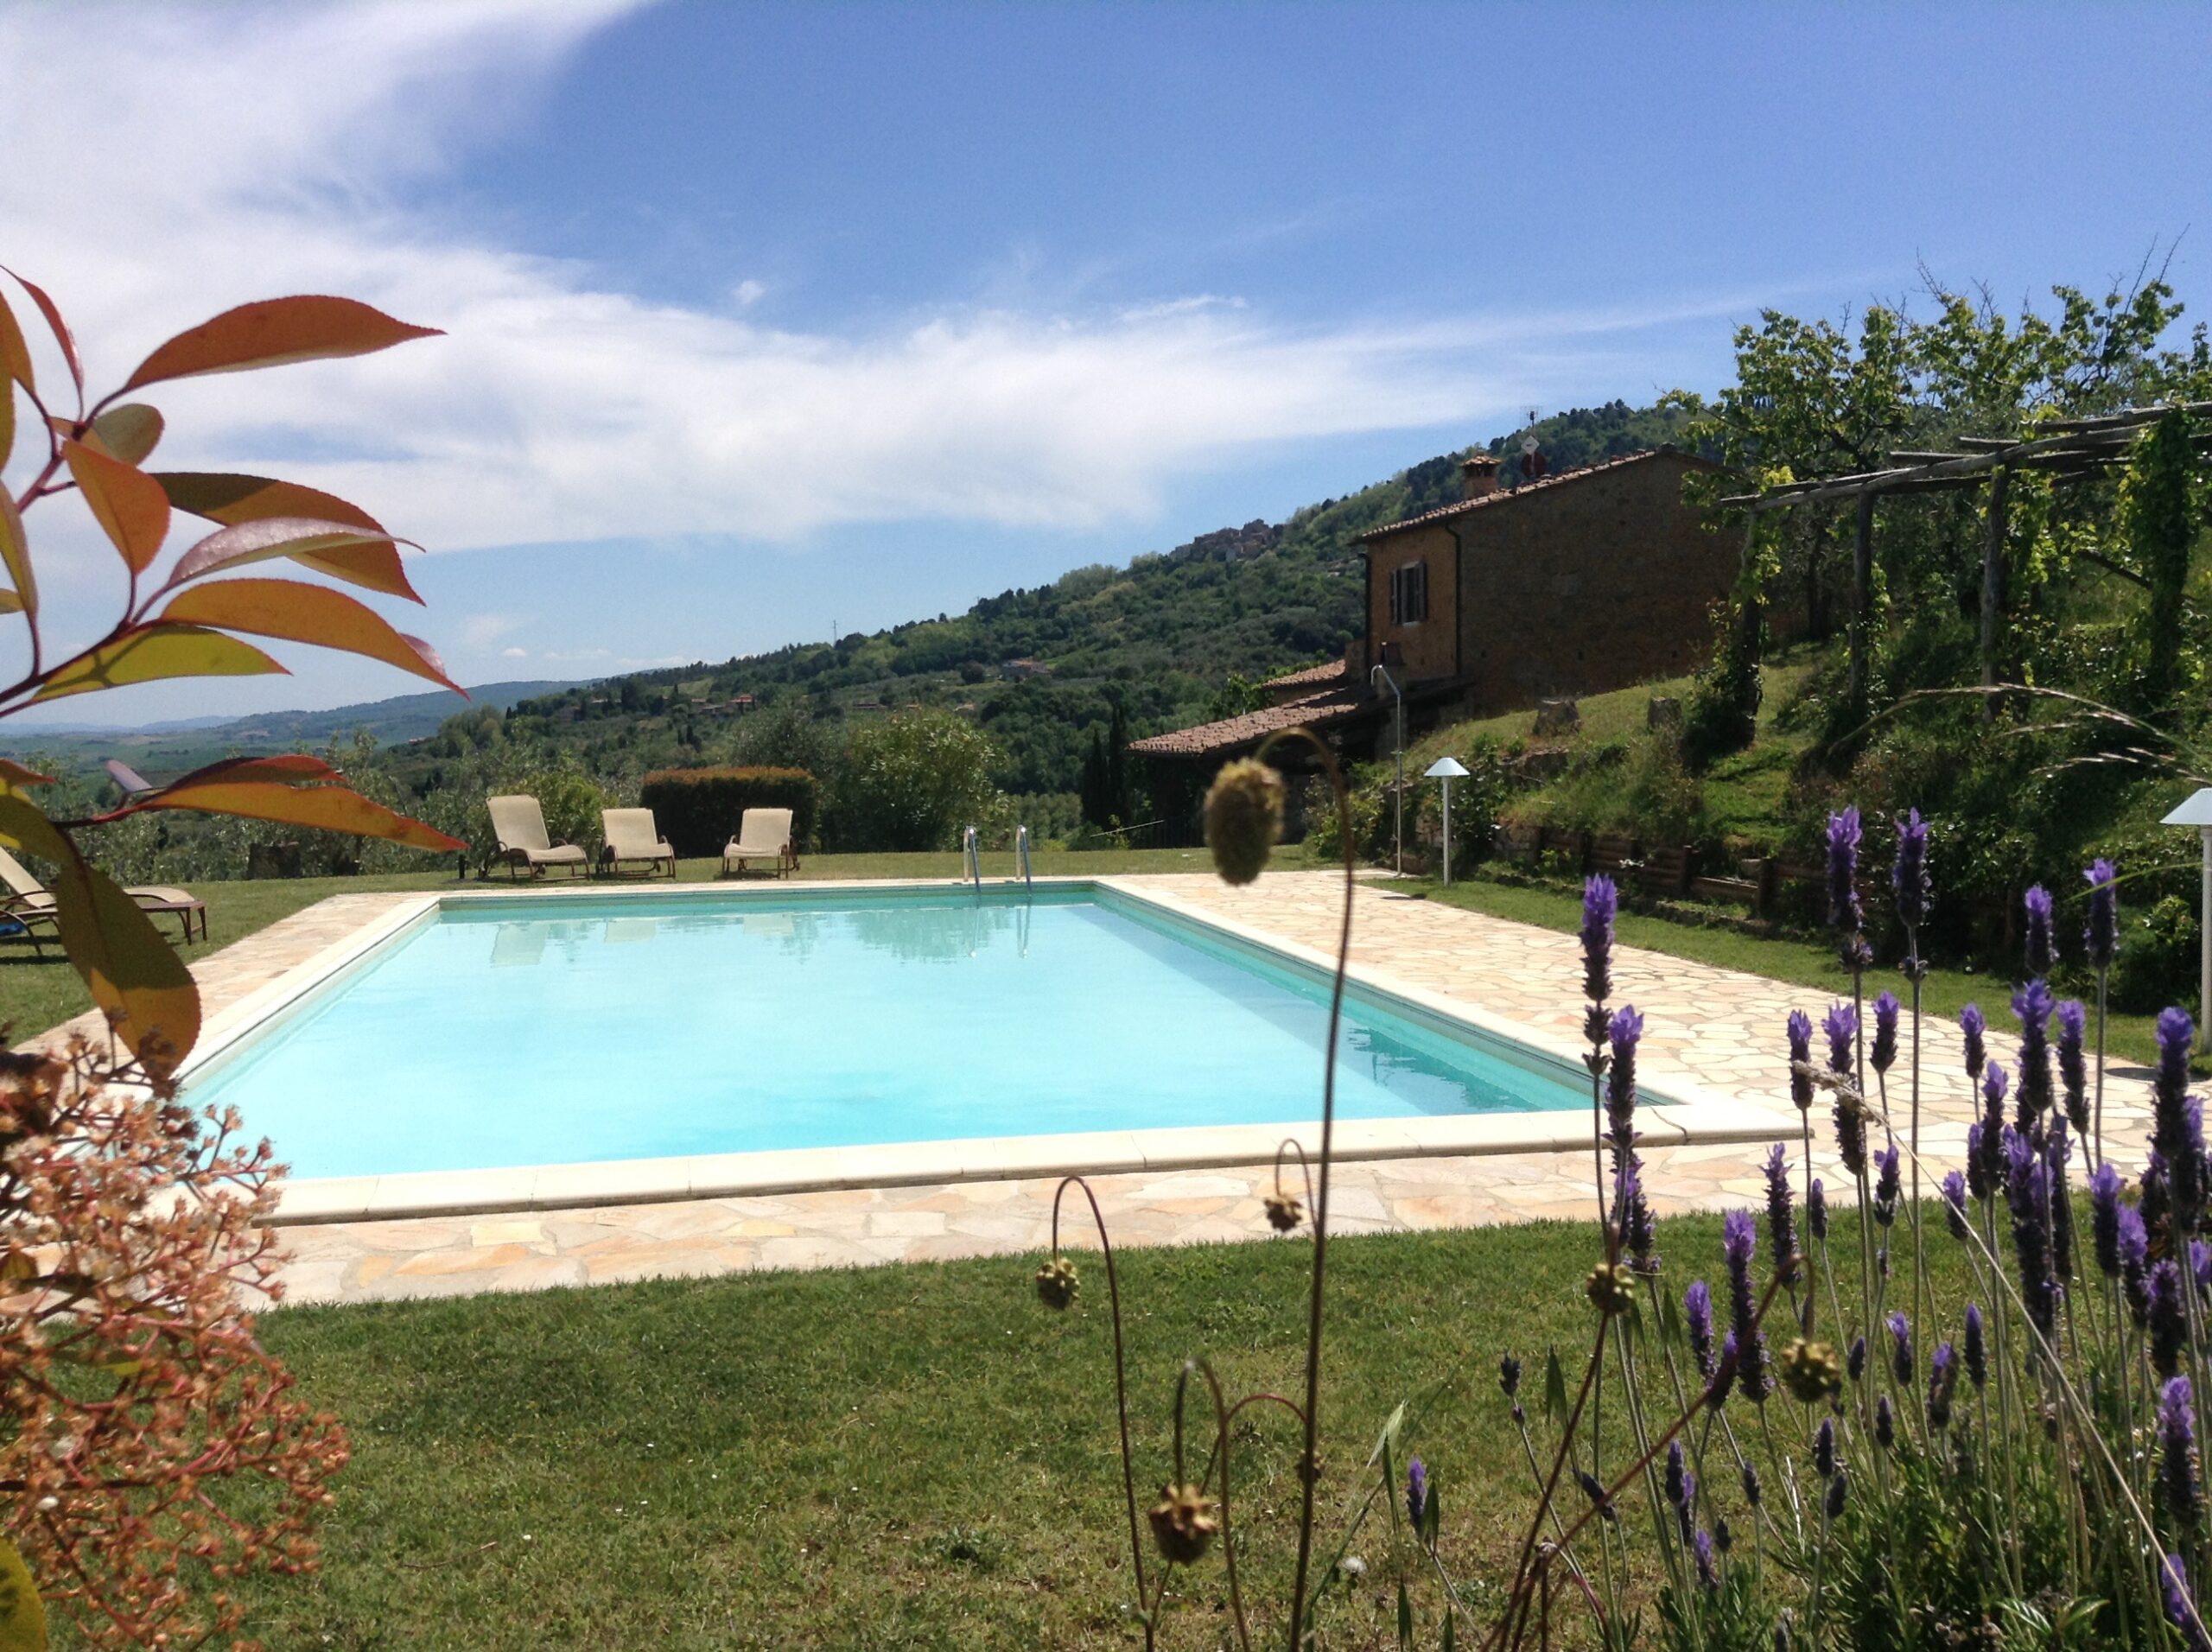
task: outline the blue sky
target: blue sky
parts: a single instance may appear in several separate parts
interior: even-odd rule
[[[1910,292],[1922,268],[2018,302],[2060,280],[2098,287],[2179,236],[2173,278],[2202,304],[2212,187],[2212,10],[2177,8],[865,6],[464,0],[437,5],[16,8],[0,13],[0,260],[48,284],[79,326],[95,378],[118,379],[158,339],[226,304],[285,290],[346,291],[450,334],[381,358],[175,386],[164,464],[258,470],[333,486],[431,548],[416,566],[429,612],[394,617],[437,642],[462,680],[582,676],[873,628],[1340,492],[1546,410],[1726,382],[1730,329],[1768,304],[1820,315]],[[289,651],[297,676],[137,690],[56,712],[130,721],[373,698],[411,685],[382,669]],[[56,626],[97,627],[120,591],[112,556],[61,502],[33,511]]]

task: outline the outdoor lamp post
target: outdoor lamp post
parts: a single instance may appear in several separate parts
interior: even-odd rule
[[[1451,881],[1450,847],[1451,843],[1450,804],[1450,782],[1452,778],[1466,778],[1470,772],[1458,759],[1447,755],[1440,759],[1425,771],[1425,777],[1438,778],[1441,785],[1443,883],[1447,887]]]
[[[2199,831],[2202,852],[2202,896],[2200,919],[2200,1002],[2197,1023],[2197,1048],[2206,1049],[2212,1032],[2207,1023],[2212,1021],[2212,786],[2201,789],[2162,819],[2162,824],[2196,828]]]

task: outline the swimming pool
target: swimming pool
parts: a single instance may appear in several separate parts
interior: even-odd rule
[[[1310,1122],[1318,1111],[1328,980],[1310,963],[1095,884],[1023,891],[944,888],[467,897],[429,902],[418,918],[216,1051],[187,1080],[192,1102],[234,1107],[300,1178],[354,1178],[1090,1132]],[[1587,1083],[1570,1066],[1370,987],[1350,994],[1338,1047],[1340,1117],[1414,1120],[1587,1109]]]

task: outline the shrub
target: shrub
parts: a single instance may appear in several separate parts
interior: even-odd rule
[[[657,825],[680,857],[699,858],[717,855],[739,829],[744,810],[753,808],[791,808],[794,842],[801,850],[811,848],[818,816],[819,787],[814,775],[799,769],[762,767],[720,767],[655,771],[645,776],[639,792],[640,805],[653,810]]]
[[[935,711],[918,711],[859,724],[849,739],[832,819],[836,846],[844,849],[909,851],[953,848],[963,824],[993,823],[1003,809],[1004,800],[988,778],[997,754],[989,739],[957,715]]]
[[[2126,926],[2112,978],[2111,994],[2115,1008],[2146,1013],[2166,1003],[2194,1001],[2200,982],[2200,920],[2195,902],[2176,895],[2167,895],[2156,901],[2139,920]]]

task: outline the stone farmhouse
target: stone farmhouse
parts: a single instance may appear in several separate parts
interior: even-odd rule
[[[1249,714],[1135,740],[1165,812],[1184,813],[1223,762],[1254,751],[1271,733],[1301,724],[1325,736],[1344,757],[1365,760],[1394,749],[1395,697],[1373,670],[1381,666],[1403,696],[1408,740],[1441,721],[1530,708],[1544,698],[1592,694],[1691,670],[1709,654],[1714,605],[1728,593],[1739,567],[1739,539],[1716,531],[1681,497],[1686,476],[1721,467],[1691,453],[1661,447],[1501,490],[1497,460],[1480,453],[1465,462],[1462,500],[1382,527],[1364,537],[1366,626],[1341,658],[1262,684],[1274,703]]]

